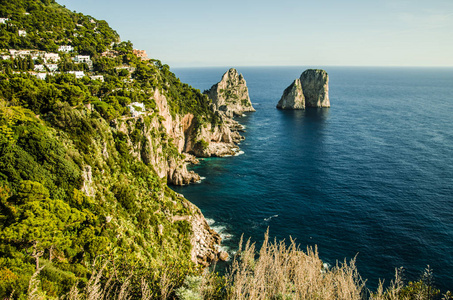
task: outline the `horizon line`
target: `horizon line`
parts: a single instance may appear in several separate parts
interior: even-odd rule
[[[385,66],[379,65],[313,65],[309,64],[305,65],[215,65],[205,66],[199,65],[201,66],[193,65],[187,66],[181,65],[183,66],[173,66],[168,64],[171,69],[176,68],[225,68],[254,67],[258,68],[261,67],[265,68],[274,67],[338,67],[361,68],[442,68],[446,69],[449,68],[453,68],[453,65],[449,66],[441,66],[433,65],[435,66],[416,65],[412,66],[402,65],[383,65]],[[161,63],[165,64],[164,62]]]

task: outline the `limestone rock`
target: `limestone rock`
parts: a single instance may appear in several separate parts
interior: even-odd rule
[[[303,93],[305,97],[305,107],[330,107],[330,102],[328,93],[329,89],[328,84],[329,80],[327,72],[325,70],[315,69],[308,69],[303,72],[300,77],[300,81],[302,86]]]
[[[219,254],[219,259],[222,261],[227,261],[229,257],[228,253],[225,251],[221,251]]]
[[[277,105],[277,108],[282,109],[305,109],[305,98],[304,96],[300,79],[296,79],[292,84],[285,89],[281,98]]]
[[[90,165],[85,165],[82,172],[83,185],[81,189],[84,194],[89,197],[94,197],[96,193],[94,188],[93,185],[92,173],[92,169]]]
[[[218,256],[220,256],[219,246],[221,242],[221,238],[219,234],[212,230],[201,212],[197,207],[190,203],[194,211],[194,213],[191,219],[192,231],[193,233],[191,241],[192,246],[191,257],[192,261],[207,267],[211,263],[215,261]]]
[[[242,74],[238,74],[237,69],[231,68],[223,75],[221,81],[211,87],[211,89],[205,92],[212,101],[216,110],[224,112],[226,116],[231,117],[235,115],[242,115],[243,112],[255,111],[251,103],[246,82]]]

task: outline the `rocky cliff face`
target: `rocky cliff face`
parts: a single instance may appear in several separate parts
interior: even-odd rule
[[[171,138],[179,153],[189,153],[199,157],[222,156],[235,154],[238,148],[236,144],[244,138],[238,132],[243,128],[239,123],[223,115],[219,115],[220,122],[214,125],[208,122],[201,122],[195,119],[194,114],[187,114],[183,116],[177,115],[174,117],[170,114],[166,97],[161,95],[157,89],[154,96],[158,109],[158,113],[163,119],[162,123],[168,136]]]
[[[277,108],[282,109],[305,109],[305,98],[304,96],[300,79],[296,79],[292,84],[285,89],[281,98],[277,105]]]
[[[147,112],[137,117],[124,117],[113,122],[114,128],[128,137],[128,143],[132,149],[132,155],[136,158],[153,167],[159,176],[167,178],[167,182],[176,185],[186,185],[200,180],[199,175],[186,169],[189,163],[198,163],[196,157],[209,157],[214,156],[219,157],[238,154],[239,150],[237,143],[243,139],[239,132],[244,129],[239,123],[221,114],[219,124],[213,124],[206,122],[202,124],[191,114],[171,116],[166,97],[156,90],[153,97],[156,103],[156,110]]]
[[[329,81],[328,75],[325,70],[315,69],[308,69],[303,72],[300,77],[300,80],[305,98],[305,105],[308,107],[330,107],[329,92],[328,94],[329,89],[328,85]]]
[[[222,80],[218,83],[212,86],[210,90],[206,92],[208,96],[212,101],[216,110],[224,112],[226,116],[231,117],[237,115],[241,116],[243,112],[255,111],[251,103],[246,82],[242,75],[243,74],[238,74],[237,69],[231,68],[222,76]]]
[[[243,126],[223,113],[218,111],[219,121],[215,124],[204,121],[190,113],[182,115],[170,113],[169,104],[166,97],[156,88],[152,98],[156,104],[155,110],[149,110],[138,116],[132,117],[123,116],[111,122],[110,126],[113,131],[125,137],[132,156],[150,166],[154,169],[160,178],[166,178],[167,182],[176,185],[186,185],[200,180],[199,174],[187,170],[188,163],[198,163],[197,157],[236,155],[239,151],[238,143],[243,139],[239,132],[243,130]],[[193,211],[190,215],[174,215],[172,221],[186,221],[190,223],[193,233],[191,239],[192,249],[191,256],[193,261],[206,266],[213,261],[220,259],[225,260],[229,255],[219,249],[221,239],[219,235],[209,227],[200,210],[181,196],[181,201]],[[87,191],[89,186],[89,170],[87,169],[86,180]],[[99,153],[103,153],[103,149],[99,149]]]
[[[193,233],[191,242],[193,246],[191,254],[191,259],[195,262],[204,266],[207,266],[211,263],[218,260],[225,260],[228,258],[228,254],[221,250],[219,246],[221,242],[221,238],[220,235],[210,228],[206,220],[201,212],[198,208],[194,207],[196,210],[198,212],[191,217],[191,221]]]

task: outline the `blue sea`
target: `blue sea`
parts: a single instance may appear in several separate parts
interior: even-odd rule
[[[331,108],[300,111],[282,111],[275,108],[285,88],[304,71],[307,67],[237,67],[246,80],[252,102],[256,111],[236,120],[246,127],[245,140],[240,145],[243,155],[231,157],[206,159],[192,168],[204,178],[201,183],[184,187],[173,187],[201,209],[213,228],[221,233],[224,247],[233,254],[242,234],[259,245],[268,227],[272,237],[283,239],[295,238],[303,250],[308,245],[317,245],[322,259],[332,265],[357,256],[357,267],[362,278],[367,279],[367,287],[375,289],[380,278],[388,282],[394,277],[395,268],[403,267],[406,280],[418,280],[428,264],[432,268],[436,285],[444,291],[453,288],[453,68],[397,68],[323,67],[329,74]],[[183,81],[202,91],[219,81],[228,68],[181,68],[172,70]]]

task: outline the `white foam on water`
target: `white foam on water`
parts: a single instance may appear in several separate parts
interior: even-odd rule
[[[210,227],[212,225],[216,222],[215,221],[214,219],[206,218],[205,219]]]
[[[233,238],[233,235],[226,231],[227,230],[226,226],[221,225],[211,226],[212,225],[208,223],[213,230],[219,234],[222,239],[222,241],[229,240]]]
[[[222,235],[226,229],[226,227],[222,225],[218,225],[214,226],[211,226],[211,228],[215,231],[221,236],[222,236]]]
[[[273,218],[279,217],[277,216],[279,215],[274,215],[268,218],[265,218],[264,221],[268,222],[269,221]]]
[[[238,156],[244,154],[244,151],[239,151],[233,156]]]
[[[206,177],[200,177],[200,180],[196,181],[197,184],[201,183],[202,181],[206,179]]]

